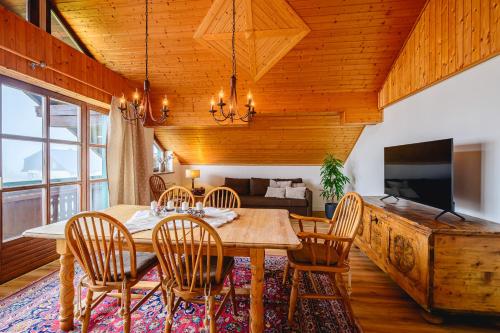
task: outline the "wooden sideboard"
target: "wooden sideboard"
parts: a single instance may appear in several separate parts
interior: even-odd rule
[[[463,215],[467,220],[461,220],[452,215],[446,215],[438,220],[434,219],[439,210],[402,199],[398,201],[392,198],[381,201],[379,197],[364,197],[365,207],[363,219],[355,243],[375,264],[385,272],[423,308],[429,313],[434,314],[441,312],[461,312],[491,314],[500,314],[500,224]]]

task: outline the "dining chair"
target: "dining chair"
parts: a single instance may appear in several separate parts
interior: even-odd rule
[[[190,190],[182,186],[172,186],[162,193],[158,200],[158,205],[162,206],[166,205],[169,200],[174,201],[174,207],[176,208],[180,207],[182,202],[188,202],[189,207],[193,207],[195,202],[195,198]]]
[[[108,215],[98,212],[85,212],[73,216],[67,223],[65,227],[65,236],[70,250],[77,260],[84,273],[78,284],[78,307],[82,321],[82,332],[88,332],[91,310],[97,306],[107,296],[115,297],[121,299],[120,313],[123,318],[123,332],[130,333],[131,319],[131,314],[139,308],[161,286],[160,282],[144,296],[130,309],[132,295],[131,288],[135,288],[145,274],[157,265],[160,269],[155,253],[148,253],[136,252],[135,244],[130,233],[119,221]],[[85,307],[81,310],[81,287],[87,287]]]
[[[161,267],[162,274],[162,289],[166,292],[167,298],[166,307],[167,311],[165,332],[170,332],[172,327],[174,315],[181,301],[205,304],[205,316],[204,325],[211,333],[216,332],[216,322],[229,298],[231,298],[233,311],[236,315],[235,291],[232,271],[234,264],[234,257],[224,257],[223,242],[214,228],[199,218],[183,214],[168,217],[159,222],[153,230],[153,246]],[[215,296],[220,295],[222,291],[226,277],[229,278],[229,290],[220,302],[215,301]],[[219,303],[217,312],[214,308]]]
[[[167,188],[165,182],[161,176],[157,175],[153,175],[149,178],[149,182],[152,196],[155,201],[158,201],[161,195]]]
[[[241,208],[241,201],[238,194],[233,189],[226,187],[216,187],[207,193],[205,197],[203,202],[203,206],[207,207],[224,208]]]
[[[298,219],[300,230],[297,234],[302,243],[302,249],[295,251],[287,251],[290,268],[294,269],[292,281],[292,287],[289,307],[288,320],[292,323],[296,306],[297,298],[312,299],[342,299],[349,313],[352,314],[352,310],[348,296],[346,292],[342,274],[350,271],[348,257],[351,246],[356,236],[363,214],[363,200],[359,194],[350,191],[340,201],[331,221],[324,219],[317,219],[291,214],[291,217]],[[336,294],[332,295],[321,294],[311,274],[317,272],[330,274]],[[307,272],[315,293],[299,295],[298,288],[301,272]],[[312,232],[304,231],[302,220],[314,221],[314,228]],[[317,231],[316,223],[328,223],[328,229],[326,233]]]

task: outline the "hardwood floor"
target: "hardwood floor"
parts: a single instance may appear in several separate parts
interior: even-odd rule
[[[420,316],[420,309],[415,302],[384,273],[375,265],[357,248],[353,248],[351,253],[352,279],[352,291],[351,299],[353,310],[365,333],[387,333],[391,332],[420,333],[495,333],[500,331],[500,319],[481,317],[455,316],[447,318],[444,324],[438,325],[429,324]],[[59,268],[59,261],[55,261],[8,282],[0,285],[0,294],[1,298],[13,293]],[[267,251],[266,254],[285,255],[284,251]]]

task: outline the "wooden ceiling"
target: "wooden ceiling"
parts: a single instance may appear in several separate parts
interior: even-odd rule
[[[426,0],[287,0],[288,4],[310,29],[309,33],[301,40],[257,81],[243,69],[238,72],[240,97],[250,88],[254,94],[260,125],[241,126],[231,129],[218,127],[211,119],[208,110],[210,97],[222,87],[228,90],[231,65],[229,60],[195,40],[194,35],[215,0],[173,0],[169,1],[153,1],[150,17],[150,79],[156,100],[166,92],[171,102],[171,116],[166,127],[157,128],[155,132],[164,145],[175,151],[183,163],[302,164],[320,164],[326,152],[331,152],[342,158],[347,156],[365,124],[381,121],[381,114],[378,108],[377,95],[391,66],[423,7]],[[54,0],[56,6],[97,60],[140,85],[144,77],[144,3],[140,1],[116,0]],[[314,124],[314,128],[300,129],[303,124]],[[270,124],[280,129],[264,128]]]

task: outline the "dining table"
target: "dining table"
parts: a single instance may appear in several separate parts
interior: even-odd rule
[[[279,209],[268,209],[238,208],[233,210],[239,215],[234,221],[215,228],[223,242],[224,256],[245,257],[250,257],[251,282],[249,291],[250,301],[249,327],[251,332],[264,332],[264,302],[263,298],[264,290],[265,249],[297,250],[301,248],[301,243],[292,227],[287,210]],[[22,235],[26,237],[56,239],[56,250],[60,257],[60,270],[59,274],[60,290],[59,298],[60,302],[59,319],[60,329],[64,331],[72,330],[74,326],[75,291],[74,286],[75,271],[74,267],[75,259],[69,248],[65,238],[65,221],[42,226],[27,230]],[[137,212],[143,210],[149,210],[150,206],[128,205],[116,205],[101,211],[123,223],[127,221]],[[132,234],[137,251],[154,253],[152,241],[152,230],[146,230]]]

